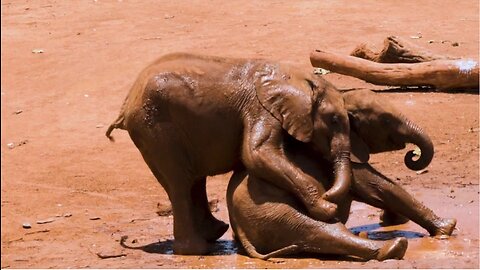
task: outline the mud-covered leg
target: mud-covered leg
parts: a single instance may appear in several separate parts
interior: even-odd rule
[[[352,186],[352,191],[356,199],[378,208],[384,209],[389,213],[395,213],[405,217],[420,225],[432,235],[451,235],[456,224],[456,219],[438,217],[433,211],[411,196],[406,190],[377,171],[368,164],[364,164],[352,163],[354,178]]]
[[[303,247],[305,251],[332,254],[354,256],[365,259],[375,259],[380,261],[388,259],[402,259],[408,246],[408,242],[406,238],[401,237],[392,239],[387,241],[381,241],[365,239],[352,234],[342,223],[328,224],[316,221],[314,222],[305,222],[304,232],[312,232],[312,234],[302,236],[307,238]]]
[[[197,179],[189,173],[191,166],[183,152],[181,146],[176,140],[178,137],[171,126],[167,126],[154,132],[145,135],[156,134],[156,139],[148,138],[150,142],[155,140],[156,144],[143,145],[142,142],[146,140],[138,134],[130,131],[130,136],[137,147],[140,151],[145,161],[158,181],[165,189],[171,201],[174,219],[174,252],[177,254],[186,254],[199,255],[208,253],[209,249],[209,245],[201,234],[202,230],[195,221],[196,211],[192,198],[191,193]]]
[[[212,214],[210,210],[207,197],[206,186],[206,179],[204,176],[202,179],[195,181],[191,191],[191,196],[194,208],[195,220],[198,225],[200,232],[204,239],[211,242],[216,240],[222,236],[228,229],[229,225],[215,218]]]

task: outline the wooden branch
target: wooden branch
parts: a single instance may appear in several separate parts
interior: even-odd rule
[[[455,57],[434,54],[426,49],[395,36],[389,36],[384,41],[384,47],[381,51],[377,53],[368,48],[366,44],[361,44],[355,48],[350,55],[361,58],[380,63],[416,63],[437,60],[447,60],[460,59]]]
[[[439,89],[470,89],[479,87],[479,67],[478,62],[470,59],[448,60],[435,60],[426,62],[416,63],[383,64],[351,56],[347,56],[315,50],[310,55],[310,59],[312,66],[326,69],[338,73],[359,78],[373,84],[381,85],[404,86],[433,86]]]

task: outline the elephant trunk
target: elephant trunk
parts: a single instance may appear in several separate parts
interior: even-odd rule
[[[428,135],[418,126],[414,123],[408,120],[405,120],[405,126],[407,127],[406,138],[407,136],[407,141],[416,145],[420,148],[421,153],[419,159],[413,160],[416,155],[413,150],[409,151],[405,156],[404,160],[405,164],[409,169],[418,171],[423,169],[427,167],[433,159],[434,151],[434,147],[432,142]]]
[[[325,200],[336,203],[341,201],[346,195],[349,192],[352,180],[351,166],[350,157],[350,151],[340,151],[336,156],[334,160],[334,176],[335,178],[332,187],[322,196]]]

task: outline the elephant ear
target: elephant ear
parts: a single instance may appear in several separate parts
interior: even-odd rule
[[[311,141],[313,132],[312,101],[313,91],[307,87],[299,88],[289,84],[286,77],[277,76],[278,69],[276,66],[266,65],[264,69],[256,74],[256,80],[255,85],[257,97],[262,106],[274,116],[281,124],[283,129],[296,139],[303,142],[307,142]]]
[[[368,146],[361,137],[357,134],[355,130],[356,130],[358,123],[355,117],[352,112],[348,112],[349,121],[350,125],[350,132],[351,154],[351,161],[358,163],[367,163],[369,159],[370,155],[370,150]]]

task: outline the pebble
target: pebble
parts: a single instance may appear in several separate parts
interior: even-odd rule
[[[11,149],[15,148],[15,143],[11,142],[13,143],[8,143],[7,146],[10,150]]]
[[[444,240],[449,239],[449,236],[447,235],[438,235],[433,238],[435,238],[440,240]]]
[[[72,213],[66,213],[65,212],[64,217],[71,217],[72,215]]]
[[[31,224],[27,222],[26,222],[22,224],[22,227],[25,229],[30,229],[31,228]]]
[[[40,54],[45,52],[44,51],[43,49],[34,49],[33,48],[32,53],[36,54]]]
[[[99,124],[95,126],[97,127],[95,128],[101,128],[105,126],[103,124]]]
[[[99,217],[94,216],[96,217],[91,217],[88,219],[93,220],[98,220],[102,219]]]

